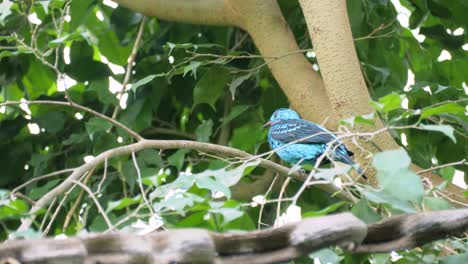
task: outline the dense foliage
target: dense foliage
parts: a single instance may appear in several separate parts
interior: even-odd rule
[[[115,119],[145,137],[153,139],[185,139],[227,145],[256,155],[269,151],[263,124],[275,109],[288,106],[287,100],[266,66],[269,60],[260,57],[248,34],[237,28],[202,26],[168,22],[142,16],[119,6],[115,8],[95,0],[4,1],[0,2],[0,102],[30,100],[72,101]],[[405,149],[375,154],[373,164],[378,170],[379,189],[356,183],[353,191],[361,193],[362,199],[354,206],[316,188],[306,189],[297,202],[303,217],[315,217],[338,211],[350,211],[368,223],[398,213],[452,208],[451,204],[438,194],[444,186],[425,186],[419,177],[408,168],[411,160],[424,168],[451,163],[457,164],[435,170],[450,183],[457,170],[468,176],[468,166],[461,161],[468,156],[467,79],[468,1],[416,0],[401,0],[402,5],[410,11],[408,25],[404,25],[391,1],[348,0],[348,10],[356,46],[364,75],[374,100],[372,104],[386,123],[396,128],[391,132]],[[282,178],[257,166],[259,161],[215,156],[184,148],[164,151],[149,149],[136,153],[136,158],[126,155],[110,159],[83,176],[83,180],[96,196],[117,229],[152,230],[158,228],[200,227],[218,231],[251,230],[273,225],[278,216],[276,212],[277,204],[263,201],[277,198],[281,191]],[[32,182],[18,191],[22,195],[10,195],[10,191],[31,179],[53,172],[76,167],[107,150],[135,142],[127,132],[88,112],[63,105],[36,104],[0,106],[0,211],[1,237],[67,234],[71,236],[83,231],[102,232],[109,228],[86,191],[78,187],[58,197],[49,208],[39,211],[35,223],[27,233],[16,233],[21,218],[28,214],[31,200],[37,200],[62,181],[69,172]],[[453,263],[467,257],[466,238],[432,243],[417,250],[398,252],[403,256],[398,263],[443,261]],[[302,13],[297,1],[279,1],[300,46],[312,64],[317,64]],[[390,254],[352,255],[333,248],[314,254],[335,263],[343,259],[349,263],[372,260],[374,264],[389,262]],[[130,78],[125,82],[125,70],[141,24],[143,32]],[[354,123],[373,123],[377,115],[368,115],[342,120],[351,131]],[[292,181],[281,195],[293,198],[303,182]],[[342,169],[330,168],[321,178],[332,181]],[[152,209],[142,197],[141,186],[145,189]],[[461,254],[453,257],[442,257],[447,251]],[[265,195],[274,177],[276,185]],[[283,202],[282,211],[286,212],[289,202]],[[242,186],[229,189],[240,181]]]

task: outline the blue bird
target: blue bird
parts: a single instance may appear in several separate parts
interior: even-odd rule
[[[297,112],[287,108],[280,108],[275,111],[268,122],[263,127],[269,126],[268,137],[268,141],[272,149],[277,149],[276,154],[283,160],[291,164],[296,164],[300,162],[301,165],[309,164],[315,166],[316,160],[327,150],[327,144],[336,139],[336,136],[326,129],[312,122],[300,118]],[[363,173],[359,167],[350,157],[352,154],[339,140],[330,149],[329,157],[336,161],[351,165],[359,174]],[[299,142],[288,145],[287,144],[294,141]]]

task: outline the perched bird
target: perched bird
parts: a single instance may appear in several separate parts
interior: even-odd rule
[[[312,122],[300,118],[297,112],[287,108],[280,108],[275,111],[268,122],[263,127],[269,126],[268,141],[272,149],[275,149],[278,156],[283,160],[291,164],[295,164],[299,163],[302,165],[306,164],[315,165],[316,161],[326,150],[328,144],[335,140],[334,145],[330,147],[329,156],[332,160],[351,165],[361,175],[362,171],[359,167],[350,157],[352,154],[340,141],[336,140],[336,136],[326,129]],[[296,141],[296,143],[286,144]]]

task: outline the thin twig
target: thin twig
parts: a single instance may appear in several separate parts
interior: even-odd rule
[[[40,176],[33,178],[18,186],[13,189],[10,193],[14,195],[16,193],[21,189],[27,186],[28,185],[38,181],[52,177],[58,176],[62,174],[74,171],[77,168],[69,168],[71,169],[66,169],[54,172]]]
[[[114,228],[106,213],[105,212],[97,199],[91,190],[84,184],[79,181],[74,180],[70,180],[74,183],[78,185],[85,190],[92,199],[94,202],[100,213],[104,219],[106,223],[111,230],[115,229]]]
[[[265,204],[266,203],[262,203],[259,211],[258,224],[258,229],[261,229],[262,219],[263,211]],[[276,179],[277,181],[279,175],[277,174],[276,174],[273,180],[264,196],[266,198],[268,196],[276,182]]]
[[[88,171],[104,162],[104,160],[116,156],[130,154],[147,148],[168,149],[174,149],[187,148],[207,152],[219,154],[226,156],[239,157],[245,159],[253,156],[241,150],[215,144],[192,141],[176,140],[146,140],[144,139],[136,143],[107,150],[97,156],[89,162],[84,164],[76,169],[69,177],[60,184],[37,200],[35,205],[30,210],[31,217],[24,220],[18,231],[26,230],[31,224],[34,218],[34,213],[49,204],[52,199],[65,192],[74,186],[70,180],[76,180]],[[275,171],[282,175],[288,175],[290,169],[268,160],[260,159],[259,166],[268,169]],[[321,185],[318,187],[332,194],[340,190],[332,184],[327,185]],[[346,193],[339,192],[338,197],[347,201],[356,202],[356,198]],[[303,180],[304,176],[297,172],[288,176],[299,180]]]
[[[376,28],[370,33],[366,36],[355,38],[354,37],[354,41],[358,41],[360,40],[378,38],[385,37],[389,36],[394,33],[395,33],[395,31],[391,31],[384,34],[377,36],[373,36],[377,33],[391,26],[395,21],[395,19],[389,23],[385,25],[386,24],[381,24],[380,26]]]
[[[144,16],[141,21],[134,45],[130,55],[126,69],[126,71],[122,85],[122,89],[117,93],[116,97],[120,100],[122,95],[123,95],[130,80],[131,75],[134,62],[139,48],[143,33],[147,18]],[[112,115],[112,119],[116,119],[117,116],[120,110],[120,104],[117,104]]]
[[[72,191],[73,191],[76,186],[77,185],[72,185],[68,190],[64,192],[62,199],[56,208],[56,209],[51,217],[47,226],[43,232],[42,231],[42,236],[46,236],[50,230],[50,229],[56,218],[61,209],[62,209],[63,205]],[[81,174],[79,178],[81,178],[81,176],[85,177],[88,175],[93,173],[95,167],[91,167],[89,171],[88,170]],[[22,225],[29,222],[26,220],[24,221],[23,221]],[[37,203],[41,200],[40,199],[35,203],[37,207]],[[56,187],[51,191],[49,191],[49,193],[53,191]],[[58,195],[54,197],[55,199]],[[31,218],[32,216],[29,217]],[[30,219],[28,220],[31,221]]]
[[[283,195],[288,185],[291,180],[291,178],[289,177],[287,177],[283,184],[281,188],[280,193],[278,197],[278,201],[276,213],[276,218],[275,222],[279,220],[281,213],[281,201],[283,201]]]
[[[147,199],[145,193],[144,187],[143,186],[141,174],[140,169],[138,165],[136,157],[134,152],[131,153],[132,157],[133,163],[137,173],[137,179],[138,183],[141,193],[143,199],[149,210],[154,213],[153,210],[153,209],[150,203]]]
[[[75,103],[71,104],[61,101],[38,100],[34,100],[32,101],[8,101],[0,103],[0,107],[3,106],[23,104],[35,104],[54,105],[58,105],[70,107],[89,113],[95,116],[105,120],[118,127],[124,130],[138,141],[140,141],[144,138],[137,133],[123,124],[105,115],[95,111],[89,108]]]
[[[102,186],[104,183],[106,179],[107,175],[107,169],[108,163],[108,159],[106,158],[104,162],[104,171],[103,176],[100,182],[99,181],[98,187],[96,193],[97,194],[99,194],[101,191]]]
[[[72,205],[72,207],[68,210],[62,229],[64,231],[66,230],[73,216],[73,215],[81,202],[82,198],[84,194],[84,190],[82,189]],[[91,178],[92,174],[93,173],[88,173],[84,179],[83,181],[85,185],[88,181]]]
[[[421,170],[417,172],[417,174],[421,174],[435,170],[447,167],[461,165],[468,165],[468,162],[466,162],[466,159],[464,159],[462,160],[450,163],[444,164],[437,166],[429,167],[431,168]]]
[[[47,213],[45,213],[40,225],[39,230],[43,230],[47,218],[50,213],[51,210],[57,200],[57,198],[54,198],[48,207],[47,211],[45,212]]]

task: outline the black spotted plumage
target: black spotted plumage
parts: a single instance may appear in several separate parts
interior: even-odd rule
[[[353,154],[338,140],[334,134],[319,125],[309,121],[301,119],[297,113],[290,109],[283,108],[276,110],[266,125],[271,126],[268,135],[268,140],[271,146],[282,159],[293,164],[300,162],[315,165],[316,159],[326,151],[329,144],[333,142],[328,157],[334,160],[342,162],[351,165],[361,174],[362,171],[349,156]]]

